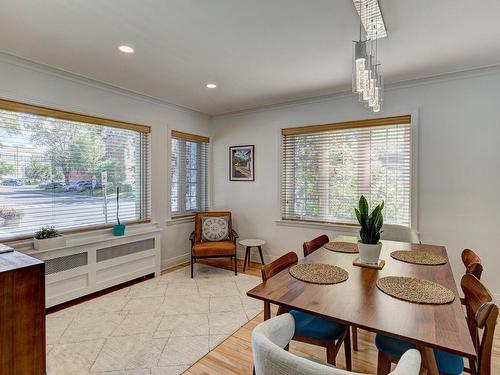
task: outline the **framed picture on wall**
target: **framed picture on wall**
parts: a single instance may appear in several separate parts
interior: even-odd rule
[[[254,157],[254,145],[244,145],[240,146],[233,146],[229,147],[229,175],[230,181],[255,181],[254,170],[254,164],[255,166]]]

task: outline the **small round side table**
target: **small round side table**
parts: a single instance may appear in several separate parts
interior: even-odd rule
[[[246,239],[239,241],[239,244],[246,247],[246,249],[244,265],[243,271],[245,271],[247,264],[250,265],[250,249],[253,247],[259,248],[258,249],[263,266],[264,264],[263,256],[262,252],[262,248],[261,248],[265,243],[265,241],[258,239]]]

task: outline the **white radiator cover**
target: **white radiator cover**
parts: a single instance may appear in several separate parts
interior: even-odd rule
[[[154,224],[138,224],[127,226],[125,235],[118,237],[113,236],[110,229],[81,233],[65,236],[67,241],[64,247],[40,251],[32,249],[29,241],[13,244],[16,249],[36,258],[45,261],[46,285],[46,307],[50,307],[150,274],[160,275],[161,253],[160,229]]]

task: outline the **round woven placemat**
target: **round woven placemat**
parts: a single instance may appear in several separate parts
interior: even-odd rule
[[[358,246],[356,243],[348,242],[330,242],[324,245],[324,247],[328,250],[345,253],[359,253]]]
[[[293,266],[289,269],[289,273],[295,278],[309,283],[318,284],[334,284],[342,282],[348,279],[348,272],[345,270],[339,267],[327,264],[313,264],[306,263],[302,264],[298,264]]]
[[[447,288],[441,285],[428,280],[419,279],[408,277],[387,276],[377,280],[376,285],[381,291],[396,298],[411,302],[423,304],[444,304],[452,302],[455,298],[455,294]]]
[[[425,265],[442,265],[447,263],[447,259],[443,256],[423,251],[417,251],[413,250],[409,251],[403,251],[395,251],[390,254],[393,258],[401,261],[414,264]]]

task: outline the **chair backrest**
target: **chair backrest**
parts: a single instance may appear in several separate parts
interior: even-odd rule
[[[272,262],[263,266],[261,270],[262,278],[264,282],[273,276],[285,269],[297,263],[299,258],[295,252],[289,252]]]
[[[479,279],[481,279],[481,275],[483,270],[480,257],[472,250],[468,249],[464,249],[462,252],[461,257],[463,263],[466,269],[466,273],[472,274]]]
[[[329,238],[328,236],[324,234],[320,236],[309,241],[303,243],[303,249],[304,257],[310,254],[320,248],[324,245],[329,242]]]
[[[491,375],[491,356],[494,337],[495,326],[497,322],[498,312],[498,308],[493,301],[493,298],[491,294],[478,278],[471,274],[465,274],[461,280],[461,286],[464,293],[468,314],[471,314],[468,320],[471,333],[477,353],[478,359],[476,373],[480,375]],[[479,340],[479,338],[480,330],[482,330],[482,336]]]
[[[195,241],[199,243],[202,239],[202,217],[222,217],[229,216],[228,225],[228,231],[230,235],[232,228],[232,216],[230,211],[216,211],[212,212],[199,212],[195,214]]]
[[[416,231],[406,226],[393,224],[384,224],[382,228],[382,232],[380,238],[383,240],[387,240],[405,242],[415,243],[419,243],[420,241],[418,234]]]
[[[252,345],[255,373],[257,375],[345,375],[354,373],[325,365],[297,356],[283,349],[288,345],[294,334],[295,328],[295,322],[292,315],[285,313],[259,324],[252,332]],[[395,370],[390,374],[397,375],[415,375],[419,374],[420,368],[420,354],[417,350],[413,349],[406,352],[401,358]]]

